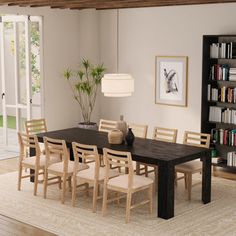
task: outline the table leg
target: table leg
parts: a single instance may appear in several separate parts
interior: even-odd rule
[[[36,152],[34,148],[30,148],[29,152],[30,150],[30,156],[35,156],[36,154]],[[30,178],[30,182],[34,182],[34,176],[31,176]],[[31,169],[30,170],[30,174],[34,174],[35,172],[35,170]]]
[[[165,219],[169,219],[173,217],[174,217],[174,187],[175,173],[175,169],[174,165],[167,163],[163,163],[165,164],[159,164],[158,167],[158,217]]]
[[[209,203],[211,200],[211,157],[210,152],[203,158],[202,159],[203,170],[202,177],[202,202],[205,204]]]

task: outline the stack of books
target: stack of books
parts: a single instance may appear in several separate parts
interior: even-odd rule
[[[236,167],[236,152],[228,152],[227,155],[227,164],[228,166],[232,166]]]
[[[214,106],[210,106],[209,113],[209,121],[212,122],[219,122],[231,124],[235,124],[236,126],[236,110],[227,108],[220,107]]]
[[[236,68],[230,68],[229,71],[229,81],[236,81]]]
[[[209,121],[212,122],[221,122],[222,116],[222,109],[224,108],[215,106],[210,106],[209,109]]]

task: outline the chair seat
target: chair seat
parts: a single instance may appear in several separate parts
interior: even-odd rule
[[[124,189],[128,189],[128,174],[124,174],[126,175],[122,175],[113,178],[108,181],[108,188],[111,187],[116,187]],[[153,184],[153,180],[149,178],[142,176],[134,175],[133,178],[133,184],[132,189],[136,189],[147,186],[151,184]]]
[[[36,156],[32,156],[34,157],[28,157],[23,160],[22,163],[23,164],[31,166],[35,166],[36,162]],[[50,165],[51,164],[57,163],[62,161],[61,160],[60,156],[55,154],[56,155],[51,155],[50,161]],[[40,157],[40,161],[39,166],[41,168],[45,166],[46,162],[46,157],[45,155],[41,155]]]
[[[64,163],[63,162],[59,162],[54,164],[53,164],[48,167],[47,169],[50,171],[50,170],[56,172],[61,173],[65,172],[63,171],[64,165]],[[69,161],[68,164],[68,172],[66,173],[71,174],[72,174],[74,170],[74,161]],[[78,167],[79,165],[78,171],[79,171],[89,168],[89,166],[88,165],[83,163],[79,163]]]
[[[86,179],[90,180],[94,180],[95,176],[95,165],[91,165],[94,163],[89,163],[89,168],[85,170],[80,171],[77,173],[77,177]],[[105,167],[100,167],[99,172],[98,180],[101,181],[105,179],[106,170]],[[119,172],[114,170],[109,170],[109,178],[113,178],[114,177],[119,176]]]
[[[192,161],[184,163],[177,165],[176,164],[175,170],[178,172],[190,172],[201,171],[202,167],[202,164],[200,160],[196,161]]]

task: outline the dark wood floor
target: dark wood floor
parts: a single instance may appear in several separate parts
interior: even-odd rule
[[[47,232],[38,228],[32,226],[12,219],[4,216],[0,214],[0,236],[50,236],[54,236],[56,235]],[[14,159],[11,159],[0,161],[0,174],[3,174],[14,171],[17,171],[18,163],[18,159],[16,158],[12,158]]]

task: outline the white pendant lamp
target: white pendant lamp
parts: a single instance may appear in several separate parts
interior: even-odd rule
[[[127,74],[105,74],[102,80],[102,85],[101,83],[102,89],[102,93],[104,93],[104,96],[111,97],[124,97],[131,96],[134,91],[134,80],[131,75]]]
[[[134,91],[134,81],[133,77],[129,74],[115,73],[111,73],[113,74],[105,74],[101,82],[101,90],[103,94],[104,92],[104,96],[109,97],[124,97],[131,96],[131,95]],[[117,9],[117,73],[119,70],[119,9]]]

